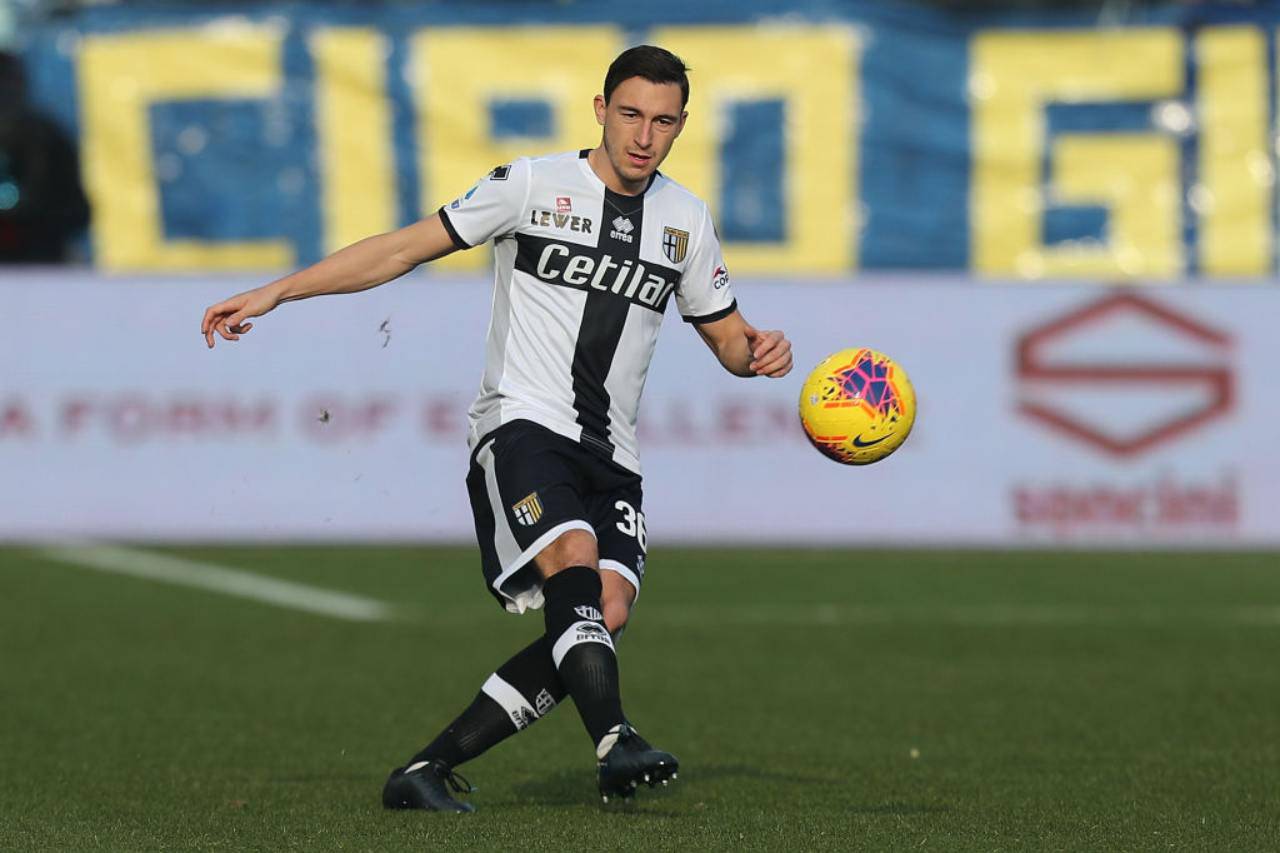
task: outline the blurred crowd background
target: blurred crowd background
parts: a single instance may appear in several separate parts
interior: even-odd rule
[[[212,16],[292,15],[309,7],[342,24],[365,17],[401,21],[395,9],[409,10],[419,23],[440,15],[487,21],[505,13],[548,21],[597,22],[617,10],[629,32],[638,33],[648,24],[661,25],[669,5],[650,13],[607,3],[521,0],[485,4],[482,11],[461,0],[383,0],[374,4],[340,0],[303,4],[224,0],[0,0],[0,263],[76,262],[115,269],[164,268],[169,264],[137,257],[114,261],[87,233],[92,210],[106,202],[108,188],[91,186],[86,199],[80,161],[85,145],[112,145],[110,141],[87,139],[79,126],[86,109],[65,103],[68,85],[38,43],[68,33],[170,26],[186,17],[185,25],[206,26]],[[879,4],[822,0],[793,3],[765,2],[744,5],[742,15],[763,22],[869,24],[874,38],[886,20],[896,28],[960,42],[972,34],[975,25],[1121,27],[1131,24],[1173,23],[1190,28],[1211,22],[1269,22],[1274,4],[1249,0],[1170,0],[1152,4],[1135,0],[900,0]],[[867,232],[861,267],[972,269],[980,249],[922,253],[914,264],[911,252],[878,248],[893,243],[893,229]],[[292,252],[256,255],[214,266],[230,268],[272,267],[314,260],[341,242],[332,236],[295,239]],[[1023,257],[1013,269],[976,270],[1033,279],[1054,271]],[[719,215],[750,219],[753,201],[749,188],[727,202]],[[1073,211],[1045,211],[1046,242],[1053,242],[1055,224],[1072,221]],[[810,271],[790,260],[747,267],[761,272]],[[417,199],[401,200],[400,222],[430,209]],[[719,21],[733,4],[705,3],[709,22]],[[1157,263],[1116,270],[1141,275],[1171,268]],[[749,222],[743,232],[746,244],[771,235],[768,226],[753,232]],[[936,233],[955,233],[957,222],[939,216]],[[918,80],[925,101],[937,99],[936,84]],[[165,218],[182,191],[162,193]],[[1057,270],[1097,279],[1109,271],[1104,270]],[[41,92],[30,90],[31,65],[44,84]],[[1194,263],[1174,263],[1176,273],[1195,273]],[[1105,211],[1076,211],[1084,219],[1105,217]],[[933,191],[948,192],[945,180],[930,179]],[[918,242],[931,232],[927,225],[909,237]],[[66,58],[76,49],[59,40],[58,49]],[[767,188],[755,202],[756,208],[770,201]],[[770,156],[768,144],[747,153]],[[171,179],[160,168],[157,177],[162,183]],[[1125,130],[1125,119],[1108,130]],[[938,149],[945,155],[954,142]],[[866,216],[853,227],[867,226]]]

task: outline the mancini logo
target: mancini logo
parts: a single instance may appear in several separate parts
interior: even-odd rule
[[[1231,337],[1196,318],[1134,293],[1111,295],[1035,327],[1018,338],[1016,353],[1016,374],[1019,385],[1018,411],[1025,417],[1070,440],[1082,443],[1113,457],[1130,458],[1175,439],[1229,413],[1234,405],[1233,373],[1230,361]]]

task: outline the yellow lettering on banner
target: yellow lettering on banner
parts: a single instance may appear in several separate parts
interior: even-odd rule
[[[1177,96],[1184,87],[1182,40],[1177,30],[1170,28],[1078,32],[990,32],[977,35],[971,43],[970,95],[973,106],[972,130],[971,253],[974,271],[984,275],[1035,278],[1054,276],[1168,277],[1184,268],[1180,242],[1164,243],[1162,235],[1179,234],[1178,203],[1146,206],[1170,193],[1177,198],[1181,186],[1177,162],[1156,154],[1157,162],[1131,173],[1128,186],[1117,185],[1118,166],[1101,163],[1081,164],[1075,158],[1082,149],[1065,135],[1057,143],[1068,147],[1055,159],[1069,173],[1049,176],[1050,191],[1099,193],[1110,199],[1108,239],[1102,246],[1080,243],[1045,247],[1041,229],[1047,201],[1041,183],[1041,161],[1046,142],[1044,110],[1048,104],[1158,99]],[[1135,148],[1131,134],[1115,141],[1115,155],[1130,158]],[[1099,135],[1088,135],[1083,150],[1095,153],[1109,150]],[[1105,177],[1089,178],[1077,171],[1100,170]],[[1167,217],[1163,222],[1145,222],[1151,217]]]
[[[1200,271],[1206,275],[1262,275],[1268,272],[1271,261],[1270,199],[1275,173],[1267,149],[1267,111],[1266,51],[1265,36],[1251,27],[1224,27],[1204,29],[1196,37],[1197,77],[1197,110],[1199,117],[1199,186],[1192,190],[1192,207],[1198,213]]]
[[[693,68],[688,122],[663,171],[715,206],[721,197],[721,186],[733,176],[722,174],[717,142],[721,139],[722,105],[741,100],[778,99],[786,104],[784,194],[787,220],[784,243],[727,243],[727,263],[736,274],[836,274],[849,272],[857,256],[857,236],[861,227],[855,208],[858,140],[858,42],[853,29],[836,26],[782,26],[766,29],[756,26],[659,28],[650,35],[651,41],[672,50]]]
[[[324,250],[329,253],[370,235],[394,229],[397,220],[392,117],[386,93],[386,58],[389,46],[386,38],[374,30],[359,28],[319,30],[310,40],[316,68],[317,130],[323,185]]]
[[[439,28],[416,34],[412,43],[417,92],[422,100],[418,106],[423,212],[429,213],[463,193],[490,170],[521,156],[548,154],[597,146],[602,135],[592,108],[592,98],[601,92],[606,69],[623,47],[619,32],[611,27],[550,26],[509,28]],[[490,132],[490,104],[495,98],[549,101],[552,112],[552,135],[545,137],[494,140]],[[479,270],[488,266],[484,253],[465,251],[432,263],[432,268]]]
[[[279,268],[293,263],[292,245],[282,240],[223,242],[165,239],[154,166],[148,109],[154,103],[171,100],[273,97],[281,89],[281,34],[272,27],[245,26],[225,29],[164,30],[85,37],[78,54],[78,68],[84,174],[93,209],[92,236],[98,265],[108,270],[253,269]]]
[[[1178,180],[1179,146],[1175,139],[1148,134],[1066,135],[1054,145],[1051,166],[1054,176],[1054,199],[1063,204],[1098,205],[1110,210],[1106,251],[1057,251],[1055,274],[1103,278],[1119,272],[1124,274],[1161,278],[1173,277],[1180,272],[1183,258],[1180,223],[1180,197]]]

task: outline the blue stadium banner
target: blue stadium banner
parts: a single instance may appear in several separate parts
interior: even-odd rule
[[[1262,280],[1276,271],[1276,43],[1280,3],[1180,3],[1131,9],[1124,21],[1103,22],[1084,12],[955,13],[912,2],[733,0],[632,3],[482,2],[423,4],[272,4],[88,9],[34,29],[24,49],[34,97],[76,136],[93,212],[90,240],[95,264],[108,271],[275,270],[306,263],[363,236],[413,221],[457,195],[495,165],[521,155],[588,147],[600,138],[590,105],[611,59],[630,43],[657,42],[680,54],[693,68],[688,125],[663,170],[710,201],[736,274],[845,276],[860,270],[961,270],[992,279],[1146,281],[1233,277]],[[485,254],[471,251],[440,262],[445,270],[481,270]]]

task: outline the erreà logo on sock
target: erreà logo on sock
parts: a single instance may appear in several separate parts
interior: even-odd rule
[[[537,721],[538,717],[531,709],[525,707],[510,711],[510,716],[518,731],[522,730]]]
[[[602,621],[603,617],[599,610],[589,605],[583,605],[574,608],[576,613],[582,618],[594,621]]]

